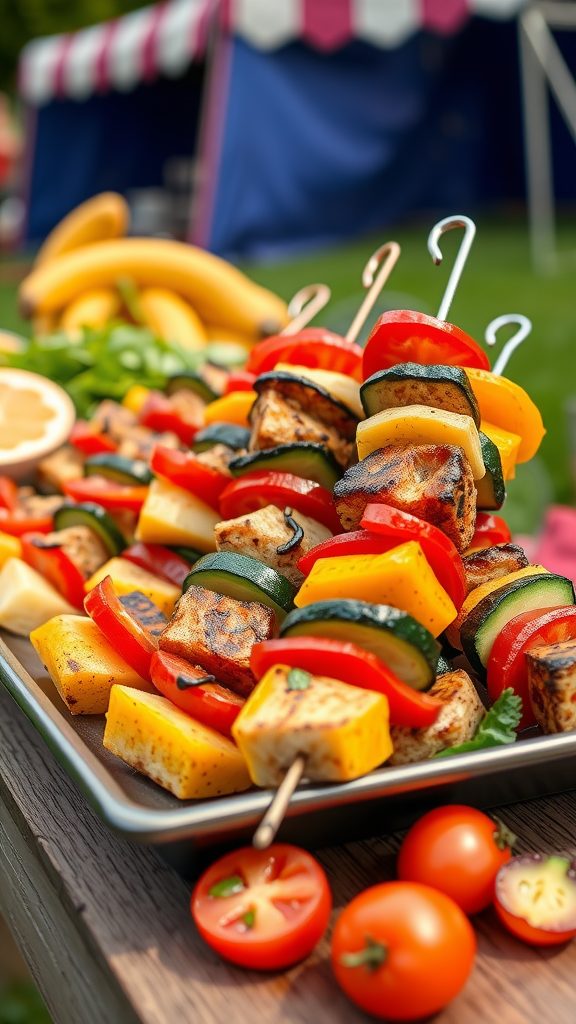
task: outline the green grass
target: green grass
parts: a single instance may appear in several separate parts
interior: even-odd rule
[[[38,991],[33,983],[27,980],[19,980],[13,982],[0,991],[0,1024],[51,1024],[51,1019],[44,1003]]]

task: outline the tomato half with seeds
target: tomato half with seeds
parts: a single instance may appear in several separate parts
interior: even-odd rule
[[[192,915],[202,937],[222,957],[238,965],[259,970],[278,970],[292,965],[309,955],[322,937],[328,925],[332,903],[331,893],[325,873],[317,861],[304,850],[287,844],[275,844],[264,851],[244,847],[219,859],[201,876],[194,889],[191,904]]]
[[[560,856],[543,856],[538,853],[515,857],[502,867],[496,878],[494,905],[500,920],[511,933],[531,945],[555,945],[570,941],[576,934],[576,871],[572,862],[567,858]]]
[[[398,859],[398,875],[400,879],[433,886],[452,898],[466,914],[474,914],[488,907],[493,900],[495,879],[499,870],[510,858],[515,837],[501,822],[493,819],[475,808],[459,805],[447,805],[428,812],[408,831],[400,849]]]
[[[389,368],[400,363],[412,362],[424,365],[449,365],[490,370],[490,364],[486,352],[468,335],[456,326],[420,312],[405,310],[393,310],[383,314],[376,323],[369,337],[364,351],[362,372],[364,381],[377,371]]]
[[[476,944],[474,932],[467,918],[454,901],[441,892],[426,885],[399,881],[376,885],[357,896],[345,909],[336,923],[332,940],[332,963],[337,982],[349,998],[361,1008],[377,1017],[395,1021],[410,1021],[428,1017],[448,1004],[463,987],[473,966]]]

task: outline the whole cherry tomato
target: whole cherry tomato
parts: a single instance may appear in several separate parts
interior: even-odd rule
[[[459,805],[449,805],[429,811],[409,830],[401,846],[398,859],[398,875],[400,879],[430,885],[451,897],[466,914],[474,914],[482,910],[492,902],[496,877],[499,870],[511,857],[511,846],[516,838],[502,825],[475,808]]]
[[[361,1008],[377,1017],[401,1021],[421,1019],[437,1012],[449,1003],[463,987],[473,966],[476,944],[474,932],[468,920],[453,900],[429,886],[399,881],[381,884],[368,889],[355,898],[344,910],[336,924],[332,940],[332,963],[336,979],[347,996]]]
[[[312,951],[323,935],[328,924],[332,905],[331,891],[324,871],[314,858],[302,849],[286,844],[276,844],[264,851],[244,847],[219,859],[200,877],[193,892],[191,905],[192,915],[200,933],[207,943],[224,958],[241,966],[263,970],[283,969],[303,959]]]

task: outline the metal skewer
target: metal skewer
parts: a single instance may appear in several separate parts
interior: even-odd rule
[[[331,297],[331,291],[328,285],[318,283],[305,286],[294,295],[288,306],[288,314],[291,319],[288,325],[279,333],[284,336],[295,334],[310,322],[327,304]]]
[[[496,376],[502,375],[512,354],[528,336],[532,329],[532,321],[522,314],[504,314],[494,319],[487,327],[485,333],[485,341],[490,346],[494,346],[497,340],[496,336],[501,327],[511,324],[519,324],[519,329],[505,344],[491,372]]]
[[[346,335],[346,340],[352,342],[356,340],[377,298],[387,281],[389,276],[401,253],[401,246],[396,241],[389,241],[380,246],[370,258],[365,266],[362,277],[362,281],[364,288],[370,289],[364,299]],[[374,278],[376,271],[382,262],[381,268],[376,278]]]
[[[464,227],[464,235],[437,314],[437,319],[445,321],[447,317],[457,287],[469,254],[476,231],[475,223],[469,217],[452,215],[441,220],[431,230],[428,239],[428,249],[435,265],[439,265],[443,258],[439,245],[439,239],[445,232],[457,227]]]
[[[305,758],[299,755],[291,765],[277,790],[267,811],[255,832],[253,839],[253,846],[260,850],[266,849],[273,841],[281,824],[292,796],[302,777],[305,766]]]

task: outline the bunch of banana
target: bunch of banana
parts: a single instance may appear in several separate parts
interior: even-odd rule
[[[188,244],[164,239],[122,237],[128,228],[128,211],[124,199],[114,193],[102,193],[75,209],[55,228],[42,247],[32,271],[21,285],[19,299],[22,315],[31,318],[39,334],[58,327],[73,336],[82,326],[99,327],[121,314],[125,306],[117,282],[129,279],[138,293],[138,321],[144,323],[166,341],[175,341],[196,352],[212,341],[234,341],[248,348],[262,337],[280,330],[288,321],[287,305],[277,296],[253,282],[240,271],[219,257]]]

